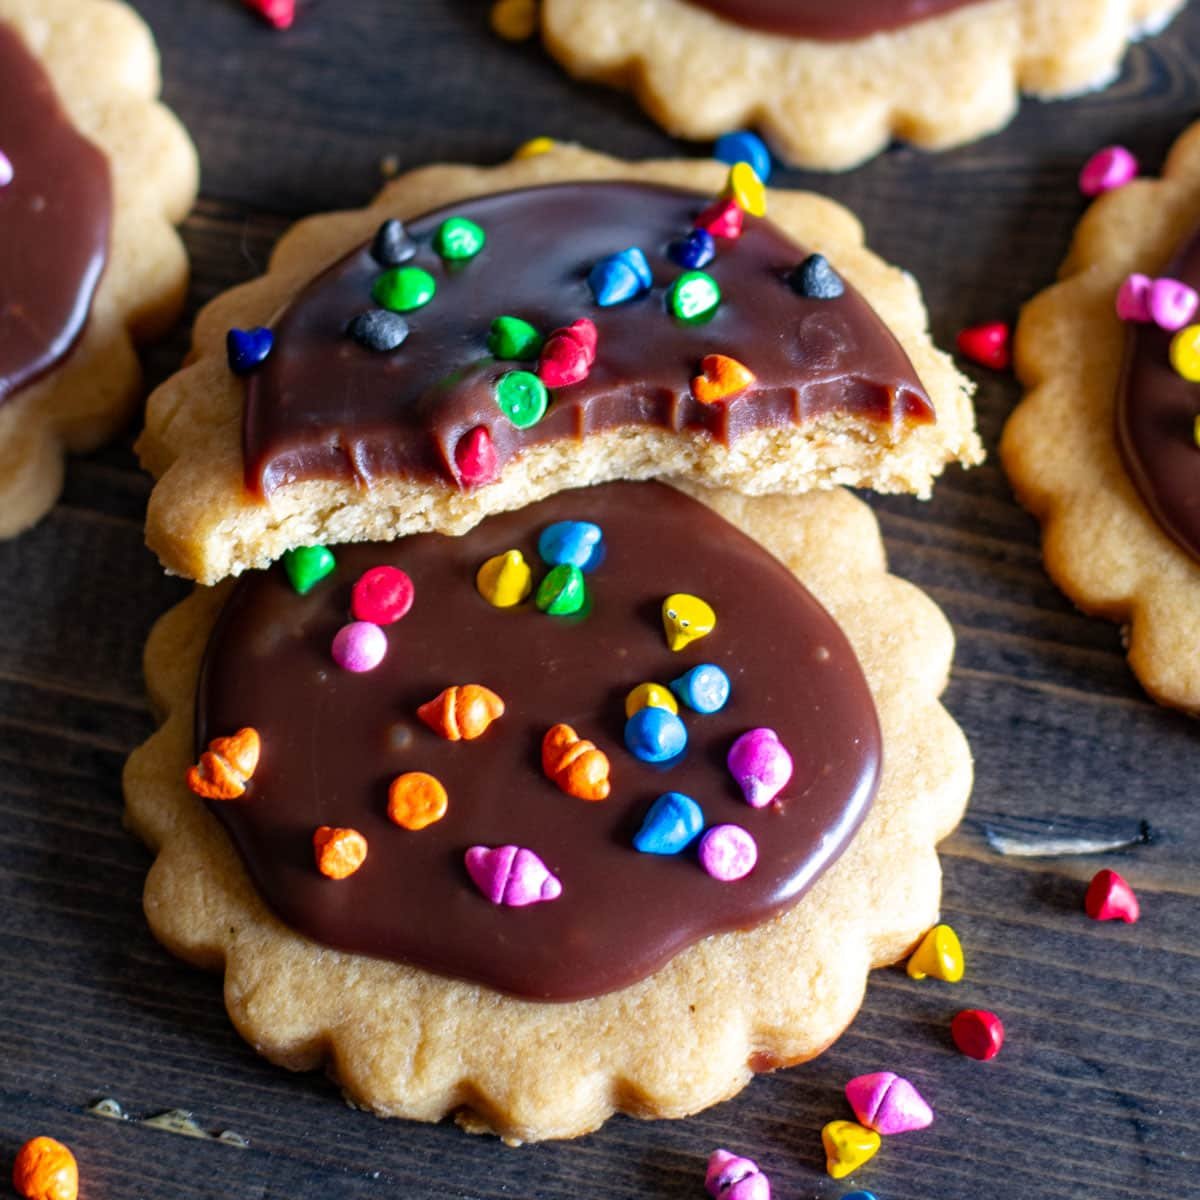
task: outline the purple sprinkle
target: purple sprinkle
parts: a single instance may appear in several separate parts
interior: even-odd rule
[[[14,170],[11,161],[4,152],[0,149],[0,187],[4,187],[11,183],[14,177]]]

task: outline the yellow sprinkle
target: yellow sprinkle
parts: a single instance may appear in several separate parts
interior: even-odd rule
[[[735,164],[731,167],[723,196],[727,198],[732,198],[743,211],[751,215],[761,217],[765,215],[767,209],[765,188],[751,165],[743,161]]]
[[[491,9],[490,20],[492,31],[503,39],[516,42],[527,40],[536,33],[538,21],[538,7],[537,0],[498,0]]]
[[[1194,419],[1193,428],[1193,438],[1196,445],[1200,448],[1200,414]]]
[[[927,932],[907,962],[907,973],[911,978],[919,980],[929,976],[954,984],[963,978],[965,966],[964,954],[959,940],[955,932],[949,925],[939,924]]]
[[[520,551],[514,549],[488,559],[479,569],[476,576],[476,587],[483,599],[495,607],[506,608],[516,606],[529,595],[532,589],[532,572]]]
[[[1194,324],[1180,329],[1173,337],[1170,344],[1169,357],[1171,365],[1179,375],[1189,382],[1200,382],[1200,325]]]
[[[669,648],[673,651],[680,651],[694,641],[704,637],[711,633],[716,623],[716,615],[711,606],[696,596],[683,593],[675,593],[667,597],[662,603],[662,617],[665,635]]]
[[[821,1136],[827,1158],[826,1168],[829,1175],[835,1179],[845,1178],[873,1157],[881,1146],[880,1134],[851,1121],[837,1120],[824,1125]]]
[[[523,143],[514,153],[514,158],[521,159],[533,157],[546,153],[553,149],[557,144],[555,140],[547,136],[538,136]]]
[[[629,692],[625,700],[625,712],[627,719],[643,708],[650,707],[663,708],[674,714],[678,714],[678,703],[669,689],[657,683],[647,682],[638,685]]]

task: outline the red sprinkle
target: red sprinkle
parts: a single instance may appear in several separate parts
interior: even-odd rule
[[[246,6],[261,16],[273,27],[280,30],[290,28],[295,18],[296,0],[242,0]]]
[[[1084,904],[1088,916],[1096,920],[1108,920],[1119,919],[1127,923],[1135,923],[1140,917],[1140,907],[1137,897],[1128,883],[1117,872],[1103,868],[1092,879],[1086,894]]]
[[[729,239],[736,239],[742,234],[744,220],[744,212],[734,199],[719,199],[702,211],[695,220],[695,227],[703,229],[713,236]]]
[[[995,370],[1005,370],[1011,363],[1009,326],[1002,322],[989,322],[962,330],[957,337],[957,348],[962,355],[972,361]]]
[[[537,374],[548,389],[562,388],[581,381],[587,377],[591,366],[586,346],[566,331],[557,331],[547,339],[542,349]]]
[[[351,606],[354,619],[382,626],[393,623],[405,616],[412,606],[414,595],[414,586],[408,574],[400,568],[384,565],[370,569],[363,574],[355,584],[352,591]]]
[[[570,325],[562,329],[556,330],[551,334],[551,339],[559,335],[571,338],[583,348],[589,366],[594,364],[597,352],[598,335],[595,323],[586,317],[575,321]]]
[[[454,455],[460,481],[464,487],[472,488],[492,482],[499,473],[498,457],[488,429],[482,425],[467,432],[456,444]]]
[[[1003,1024],[998,1015],[991,1011],[967,1009],[956,1014],[951,1023],[951,1035],[957,1048],[966,1056],[982,1061],[989,1061],[998,1054],[1003,1045],[1005,1033]]]

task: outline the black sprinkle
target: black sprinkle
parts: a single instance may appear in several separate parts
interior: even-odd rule
[[[381,225],[374,239],[371,250],[372,257],[384,267],[393,267],[404,263],[415,255],[417,246],[399,219],[389,219]]]
[[[409,333],[409,326],[402,316],[385,310],[373,309],[358,315],[350,324],[348,331],[351,337],[362,346],[374,351],[386,352],[394,350],[403,344]]]
[[[796,293],[809,299],[832,300],[841,297],[845,291],[845,285],[840,276],[823,255],[813,253],[793,270],[788,279],[789,284]]]

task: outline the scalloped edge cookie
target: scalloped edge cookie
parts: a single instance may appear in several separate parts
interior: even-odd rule
[[[1099,88],[1114,78],[1129,40],[1161,29],[1182,6],[1184,0],[989,0],[891,32],[846,42],[803,40],[749,29],[681,0],[542,0],[542,33],[546,47],[573,76],[630,89],[653,119],[672,135],[705,141],[746,125],[758,125],[782,159],[796,166],[829,170],[848,170],[880,152],[894,136],[929,150],[946,149],[999,130],[1015,115],[1020,91],[1047,99]]]
[[[189,211],[197,192],[198,166],[195,151],[181,124],[157,99],[160,89],[159,59],[149,28],[129,7],[114,0],[0,0],[0,21],[14,27],[50,76],[60,101],[76,129],[106,154],[113,182],[113,222],[109,256],[82,334],[72,350],[43,377],[20,389],[0,406],[0,539],[26,529],[52,507],[61,491],[65,454],[91,451],[113,436],[129,420],[141,392],[142,375],[133,344],[162,335],[183,308],[188,276],[187,257],[174,227]]]
[[[1000,447],[1002,461],[1019,500],[1042,522],[1044,562],[1051,577],[1083,611],[1125,624],[1129,662],[1140,682],[1156,701],[1200,715],[1200,660],[1195,651],[1197,621],[1200,617],[1200,566],[1165,533],[1139,497],[1121,461],[1115,434],[1115,399],[1127,336],[1114,308],[1116,291],[1125,276],[1134,271],[1157,273],[1200,220],[1200,122],[1177,139],[1159,180],[1140,179],[1095,201],[1081,220],[1057,283],[1034,298],[1022,310],[1015,341],[1015,366],[1027,393],[1006,424]]]
[[[794,908],[749,931],[711,936],[679,954],[663,969],[631,987],[594,999],[557,1005],[524,1001],[404,965],[324,948],[291,931],[265,909],[223,830],[183,782],[192,754],[194,691],[207,635],[230,585],[199,590],[157,622],[145,652],[148,687],[165,724],[129,760],[125,773],[126,823],[156,851],[143,900],[151,929],[169,950],[196,964],[224,972],[225,1003],[238,1032],[270,1060],[298,1071],[324,1065],[353,1103],[383,1115],[435,1121],[451,1113],[469,1131],[492,1131],[511,1142],[575,1136],[596,1128],[615,1110],[641,1117],[683,1117],[733,1095],[756,1073],[812,1059],[836,1039],[861,1004],[868,969],[899,960],[937,919],[941,873],[935,847],[963,815],[971,783],[971,757],[962,732],[937,700],[948,678],[954,635],[940,610],[918,589],[888,574],[877,522],[866,504],[841,489],[793,497],[750,497],[687,489],[786,563],[839,621],[861,660],[879,713],[885,748],[883,777],[876,801],[850,847]]]
[[[974,387],[929,340],[926,315],[915,280],[864,249],[861,224],[845,208],[807,192],[771,192],[770,218],[805,246],[824,253],[869,301],[900,342],[934,403],[938,421],[892,434],[886,426],[837,417],[747,433],[726,449],[707,436],[632,427],[525,450],[494,484],[467,492],[436,480],[385,478],[366,489],[338,481],[308,480],[281,487],[264,501],[245,493],[241,449],[242,383],[227,367],[224,340],[228,328],[265,324],[319,271],[368,239],[386,217],[410,218],[464,198],[525,186],[573,180],[616,179],[665,183],[717,194],[729,169],[718,163],[673,160],[632,164],[574,147],[559,148],[493,168],[441,165],[417,170],[391,182],[367,209],[316,216],[297,224],[279,241],[266,275],[216,298],[197,317],[190,365],[160,386],[148,401],[146,429],[136,446],[144,466],[158,478],[148,509],[147,542],[168,571],[208,584],[251,567],[264,567],[294,546],[377,540],[431,530],[458,535],[492,512],[518,508],[559,490],[613,479],[675,476],[755,494],[848,484],[928,495],[932,480],[951,461],[972,465],[983,458],[970,398]]]

